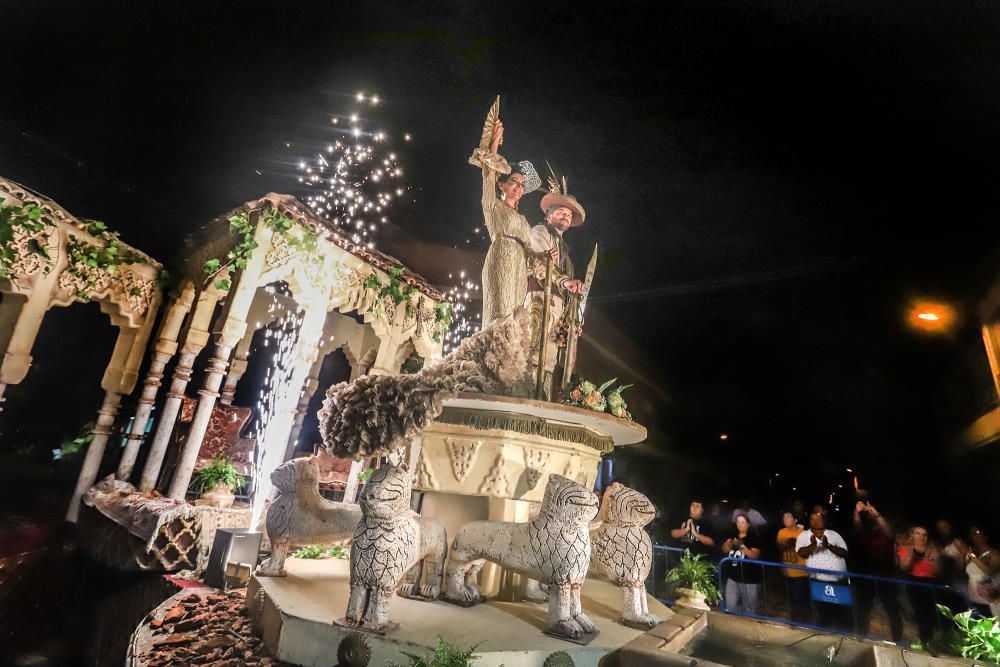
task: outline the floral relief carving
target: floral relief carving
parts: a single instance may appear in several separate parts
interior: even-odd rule
[[[418,488],[435,490],[439,489],[439,485],[427,456],[426,450],[422,450],[419,457],[419,461],[415,473],[416,483]]]
[[[372,310],[377,300],[371,290],[366,290],[364,284],[367,276],[359,270],[349,267],[341,263],[336,265],[333,270],[337,277],[333,284],[330,295],[329,308],[344,312],[357,311],[360,315]]]
[[[144,315],[149,309],[156,292],[157,286],[155,281],[145,279],[129,271],[119,271],[114,282],[115,291],[119,297],[127,302],[131,310],[138,315]]]
[[[271,249],[266,255],[265,260],[268,265],[273,268],[278,268],[288,263],[290,259],[297,254],[298,249],[290,245],[286,237],[282,234],[277,233],[272,235],[271,242]]]
[[[386,316],[386,320],[390,323],[394,321],[397,307],[393,299],[389,296],[382,297],[382,308]]]
[[[429,337],[433,335],[434,327],[437,321],[436,311],[432,308],[428,309],[424,309],[425,299],[424,295],[418,298],[415,314],[416,324],[415,336],[418,338],[422,337],[429,333]]]
[[[47,274],[50,267],[49,262],[39,253],[33,251],[32,246],[36,245],[41,248],[51,248],[53,229],[47,229],[34,232],[30,232],[19,226],[14,226],[11,242],[15,250],[16,259],[12,264],[12,276],[19,278],[26,277],[42,271]]]
[[[445,443],[450,456],[451,464],[454,475],[458,482],[463,483],[467,477],[474,463],[476,456],[481,445],[481,441],[464,441],[446,438]]]
[[[112,284],[112,275],[103,268],[90,266],[79,262],[72,265],[72,270],[65,270],[59,276],[57,283],[60,288],[69,290],[75,294],[85,293],[90,294],[97,294],[105,292]]]
[[[324,283],[326,262],[315,259],[309,259],[311,260],[302,262],[302,270],[308,281],[317,285]]]
[[[484,494],[502,497],[509,495],[511,484],[505,469],[505,462],[502,451],[498,456],[493,466],[479,489],[479,493]]]
[[[551,459],[551,452],[544,450],[538,450],[524,447],[523,452],[526,469],[526,481],[529,489],[534,489],[537,485],[541,477],[544,473]]]

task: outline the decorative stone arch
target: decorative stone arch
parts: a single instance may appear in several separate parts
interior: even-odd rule
[[[293,447],[324,356],[332,349],[326,333],[334,312],[351,320],[356,317],[370,326],[375,336],[354,341],[346,348],[358,362],[352,370],[352,380],[363,368],[372,372],[396,372],[398,348],[406,343],[427,358],[440,358],[442,323],[438,320],[436,306],[444,297],[417,275],[405,269],[397,260],[354,242],[294,198],[273,193],[248,203],[212,221],[205,230],[216,230],[214,240],[201,247],[225,257],[230,217],[242,217],[253,231],[254,248],[243,260],[242,268],[231,266],[231,275],[220,272],[211,279],[225,282],[212,297],[225,300],[222,313],[209,325],[202,310],[198,328],[189,328],[184,342],[188,355],[177,362],[182,371],[168,396],[168,404],[184,393],[194,356],[207,342],[209,330],[217,337],[184,448],[167,494],[180,500],[185,494],[212,409],[226,377],[226,398],[239,379],[240,345],[248,334],[250,308],[258,288],[279,280],[285,281],[304,313],[295,354],[299,361],[293,382],[303,383],[304,392],[289,432],[289,451]],[[176,419],[176,411],[164,409],[140,487],[152,488],[162,460],[162,453],[156,445],[165,443]],[[378,284],[386,285],[395,280],[406,285],[404,302],[396,303],[372,287],[372,276]],[[286,222],[282,227],[269,222],[276,210]],[[199,266],[193,266],[192,280],[203,280]],[[210,293],[212,288],[204,287],[200,294]]]
[[[81,494],[94,483],[122,397],[131,393],[138,379],[138,371],[162,298],[158,280],[162,266],[147,255],[121,242],[103,224],[77,218],[56,203],[12,181],[0,177],[0,200],[5,206],[36,207],[35,228],[12,224],[7,249],[14,255],[6,276],[0,280],[0,290],[6,294],[0,306],[0,339],[3,343],[3,360],[0,364],[0,400],[7,385],[21,383],[29,372],[32,362],[31,352],[46,313],[53,307],[66,307],[78,302],[96,301],[118,331],[115,347],[101,382],[105,395],[67,514],[67,519],[76,520]],[[100,259],[91,259],[90,252],[100,249]]]
[[[358,362],[357,371],[357,376],[367,374],[371,367],[374,363],[377,356],[378,347],[372,346],[362,355]],[[352,373],[352,380],[356,376]]]

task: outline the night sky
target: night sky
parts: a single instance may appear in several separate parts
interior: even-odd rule
[[[128,242],[170,263],[186,234],[221,212],[272,190],[301,195],[293,163],[329,137],[329,116],[349,108],[355,91],[379,93],[386,129],[415,137],[400,150],[412,192],[381,246],[436,282],[457,267],[477,273],[486,242],[465,243],[481,220],[478,173],[466,163],[492,98],[501,94],[507,157],[553,163],[587,209],[587,223],[567,236],[579,267],[598,241],[603,255],[594,287],[591,335],[614,335],[618,367],[586,345],[581,365],[639,383],[627,393],[650,430],[650,446],[668,455],[656,472],[663,487],[730,495],[761,493],[773,471],[797,482],[809,499],[828,492],[834,472],[853,465],[878,499],[928,508],[961,482],[946,447],[991,385],[979,337],[976,304],[995,277],[1000,98],[1000,9],[996,2],[884,3],[659,2],[646,4],[472,3],[169,3],[140,9],[135,2],[65,3],[3,3],[4,94],[0,95],[0,173],[48,195],[79,216],[103,219]],[[61,359],[69,332],[91,350],[73,377],[94,379],[66,414],[90,416],[101,401],[95,386],[112,340],[96,339],[90,323],[109,334],[99,315],[88,313],[87,325],[46,326],[39,349]],[[914,333],[904,322],[909,301],[922,296],[950,301],[961,318],[951,337]],[[3,430],[8,441],[59,371],[37,351],[39,380],[11,390]],[[540,221],[535,194],[521,208]]]

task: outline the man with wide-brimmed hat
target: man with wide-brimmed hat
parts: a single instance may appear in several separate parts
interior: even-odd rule
[[[551,257],[553,262],[552,277],[552,286],[545,360],[545,393],[548,398],[552,398],[552,376],[559,359],[559,340],[565,340],[568,323],[563,321],[567,302],[571,296],[581,294],[584,289],[583,283],[576,279],[568,247],[563,237],[568,228],[582,226],[586,215],[584,208],[567,190],[566,178],[557,179],[553,173],[549,178],[549,190],[540,203],[546,222],[532,227],[529,239],[530,248],[537,253]],[[537,367],[539,357],[546,272],[546,262],[534,261],[529,274],[526,307],[531,311],[534,332],[531,362]]]

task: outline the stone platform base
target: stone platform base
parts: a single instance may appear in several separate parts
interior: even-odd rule
[[[408,665],[404,652],[426,655],[432,650],[438,637],[463,647],[479,644],[476,667],[540,667],[549,654],[563,650],[571,655],[577,667],[595,667],[605,655],[642,635],[643,631],[629,628],[619,623],[622,598],[621,589],[607,582],[594,580],[583,585],[583,608],[600,633],[587,647],[543,635],[547,619],[547,604],[491,602],[465,609],[442,601],[426,602],[394,597],[389,617],[401,626],[386,636],[364,633],[372,651],[370,665],[383,665],[388,660]],[[247,596],[247,605],[267,648],[280,660],[308,667],[330,667],[337,664],[337,647],[352,631],[334,624],[334,619],[344,616],[349,594],[349,563],[345,560],[303,560],[290,558],[287,563],[288,576],[283,578],[262,577],[251,580]],[[675,614],[668,608],[650,597],[648,610],[662,619],[670,619]]]

